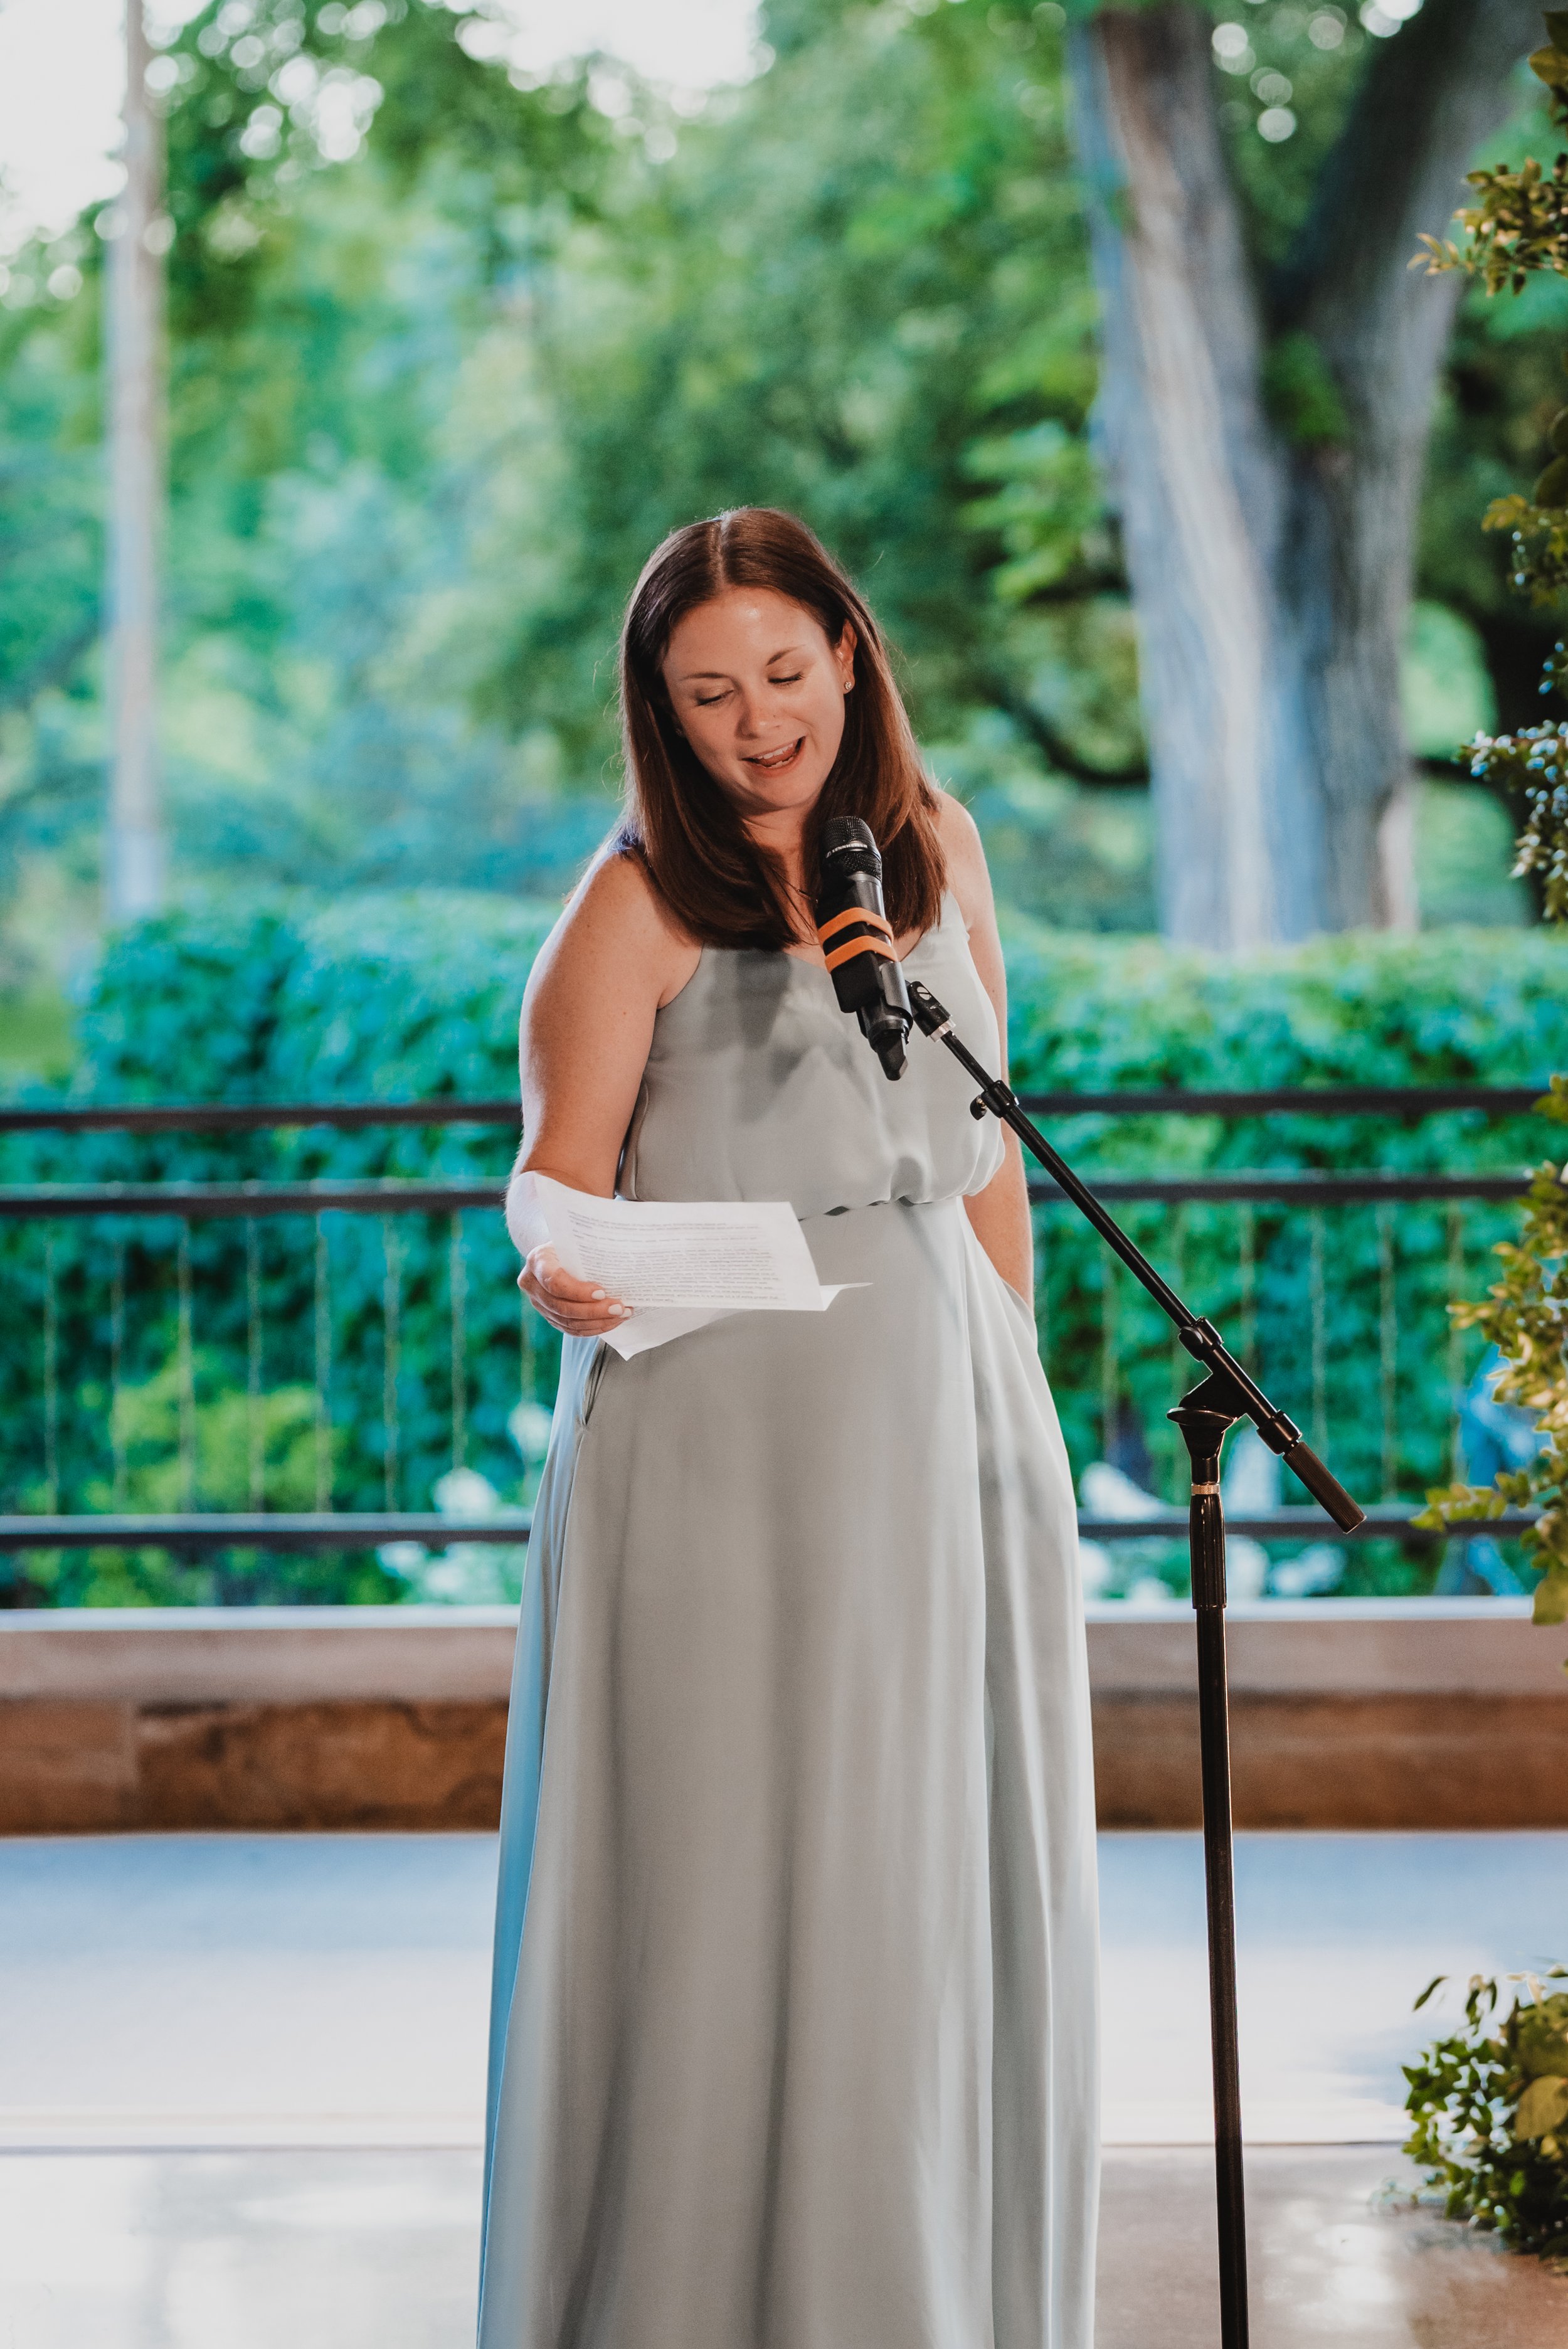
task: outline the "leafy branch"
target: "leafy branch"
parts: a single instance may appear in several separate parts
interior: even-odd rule
[[[1534,1619],[1544,1625],[1568,1621],[1568,1174],[1548,1162],[1534,1172],[1519,1240],[1497,1247],[1502,1274],[1484,1300],[1450,1307],[1456,1323],[1482,1332],[1501,1358],[1491,1395],[1533,1418],[1538,1447],[1524,1466],[1501,1470],[1488,1487],[1461,1483],[1432,1490],[1421,1523],[1434,1526],[1501,1516],[1509,1506],[1540,1508],[1524,1545],[1543,1572],[1534,1596]],[[1517,171],[1481,171],[1469,176],[1481,201],[1460,215],[1470,237],[1465,251],[1427,238],[1429,269],[1463,268],[1482,279],[1490,294],[1520,289],[1533,272],[1568,273],[1568,153],[1565,149],[1547,173],[1531,158]],[[1546,920],[1568,921],[1568,725],[1560,720],[1495,737],[1478,735],[1468,749],[1470,773],[1522,808],[1514,873],[1539,875]],[[1516,494],[1492,502],[1482,526],[1513,532],[1512,585],[1538,605],[1553,605],[1568,591],[1568,411],[1564,407],[1549,428],[1550,458],[1528,498]],[[1552,120],[1568,129],[1568,10],[1546,15],[1549,44],[1532,57],[1532,68],[1549,91]],[[1473,2116],[1491,2090],[1474,2047],[1449,2084],[1476,2145],[1491,2145]],[[1568,1082],[1556,1075],[1542,1110],[1559,1124],[1568,1123]],[[1522,2168],[1498,2201],[1486,2204],[1486,2221],[1507,2230],[1509,2199],[1527,2173]],[[1560,642],[1545,671],[1542,689],[1564,689],[1568,655]],[[1557,2229],[1568,2251],[1568,2164],[1559,2163]],[[1432,2136],[1418,2158],[1439,2158],[1439,2136]],[[1567,2080],[1558,2123],[1568,2124]]]
[[[1560,720],[1495,737],[1479,734],[1468,748],[1470,774],[1522,806],[1523,819],[1516,842],[1515,876],[1534,873],[1540,876],[1544,918],[1553,921],[1568,920],[1568,723]]]
[[[1543,270],[1568,273],[1568,155],[1560,154],[1548,172],[1532,157],[1518,168],[1480,169],[1467,174],[1468,183],[1480,191],[1480,202],[1455,213],[1470,241],[1464,247],[1425,233],[1419,238],[1427,270],[1432,275],[1459,270],[1480,278],[1490,294],[1522,291],[1530,274]],[[1537,71],[1545,57],[1568,72],[1568,58],[1554,49],[1538,52],[1532,62]],[[1563,119],[1561,104],[1553,105],[1553,119]],[[1568,12],[1557,20],[1568,27]]]
[[[1455,214],[1467,234],[1464,245],[1423,233],[1410,265],[1434,274],[1458,271],[1480,280],[1489,295],[1522,290],[1531,275],[1543,272],[1568,275],[1568,150],[1563,150],[1547,171],[1532,156],[1519,167],[1481,168],[1466,175],[1480,201]],[[1547,434],[1552,455],[1527,498],[1517,493],[1492,501],[1482,523],[1488,531],[1509,529],[1513,534],[1512,585],[1539,606],[1551,606],[1568,587],[1568,409],[1566,406],[1553,419]],[[1559,129],[1568,127],[1568,11],[1550,11],[1544,16],[1549,43],[1531,56],[1531,68],[1547,90],[1549,117]]]
[[[1563,152],[1548,171],[1531,157],[1518,168],[1480,169],[1467,174],[1468,183],[1478,191],[1480,202],[1455,214],[1470,240],[1464,246],[1424,233],[1418,241],[1424,249],[1411,263],[1437,274],[1457,270],[1481,279],[1490,295],[1506,290],[1522,292],[1529,275],[1544,270],[1568,274],[1568,152]],[[1548,43],[1529,58],[1532,70],[1547,89],[1549,117],[1558,128],[1568,124],[1568,10],[1545,13]]]
[[[1415,2064],[1404,2067],[1412,2131],[1403,2148],[1445,2194],[1445,2214],[1497,2232],[1511,2248],[1557,2261],[1568,2260],[1568,1992],[1546,1991],[1544,1982],[1568,1979],[1568,1969],[1554,1965],[1539,1977],[1516,1974],[1506,1979],[1523,1985],[1501,2015],[1502,1991],[1497,1979],[1476,1976],[1469,1983],[1462,2026],[1428,2047]],[[1446,1978],[1439,1975],[1415,2002],[1418,2012]]]
[[[1539,1624],[1568,1621],[1568,1378],[1564,1378],[1564,1335],[1568,1329],[1568,1188],[1556,1164],[1548,1161],[1534,1172],[1520,1238],[1495,1247],[1503,1273],[1484,1299],[1450,1308],[1458,1325],[1480,1330],[1503,1358],[1492,1392],[1496,1400],[1531,1413],[1535,1418],[1541,1448],[1526,1467],[1501,1473],[1491,1485],[1454,1485],[1428,1494],[1429,1508],[1416,1522],[1433,1526],[1500,1516],[1506,1507],[1540,1506],[1541,1516],[1523,1539],[1543,1574],[1535,1594],[1534,1617]],[[1556,1123],[1568,1124],[1568,1081],[1556,1076],[1542,1109]]]

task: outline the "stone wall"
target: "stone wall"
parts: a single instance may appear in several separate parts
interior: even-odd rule
[[[513,1619],[506,1609],[396,1609],[0,1613],[0,1833],[23,1834],[186,1828],[488,1828],[499,1816]],[[1231,1617],[1233,1775],[1237,1825],[1264,1828],[1568,1826],[1568,1679],[1561,1666],[1563,1636],[1533,1629],[1522,1601],[1325,1601],[1239,1607]],[[1104,1826],[1189,1827],[1201,1823],[1191,1614],[1176,1608],[1092,1609],[1088,1630],[1099,1816]]]

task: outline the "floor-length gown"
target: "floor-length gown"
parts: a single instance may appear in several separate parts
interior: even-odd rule
[[[621,1175],[629,1197],[789,1199],[825,1282],[859,1282],[823,1314],[739,1313],[624,1361],[598,1341],[568,1340],[522,1603],[507,1755],[493,1994],[480,2349],[1090,2349],[1098,2152],[1097,1940],[1088,1686],[1070,1474],[1027,1313],[978,1247],[961,1202],[1000,1165],[1000,1137],[949,1054],[915,1033],[903,1081],[889,1083],[822,968],[778,953],[709,949],[656,1026]],[[995,1025],[954,899],[908,957],[992,1066]]]

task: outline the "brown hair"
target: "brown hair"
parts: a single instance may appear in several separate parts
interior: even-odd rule
[[[687,613],[734,585],[769,588],[810,611],[834,646],[851,623],[855,632],[854,688],[846,698],[843,742],[806,827],[807,874],[815,875],[821,827],[833,818],[855,816],[869,823],[882,851],[886,909],[895,935],[926,930],[938,919],[945,873],[935,825],[936,798],[924,771],[875,621],[846,576],[802,522],[777,509],[745,506],[676,530],[652,554],[634,591],[622,634],[619,682],[625,763],[624,812],[614,845],[640,857],[661,897],[694,936],[707,946],[782,949],[799,935],[779,860],[749,839],[738,812],[677,730],[661,666],[674,628]]]

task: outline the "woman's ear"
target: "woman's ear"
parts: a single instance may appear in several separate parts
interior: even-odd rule
[[[835,650],[835,655],[839,664],[843,691],[846,695],[852,690],[855,683],[854,655],[858,646],[858,636],[852,622],[846,620]]]

